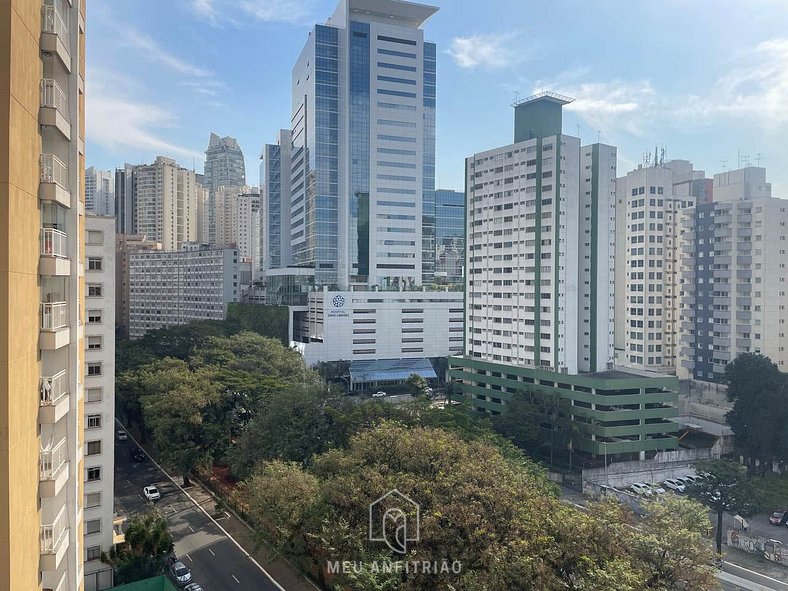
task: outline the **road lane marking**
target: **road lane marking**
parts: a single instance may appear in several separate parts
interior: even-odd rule
[[[234,579],[237,584],[240,584],[240,581],[233,575],[231,575],[233,579]]]
[[[189,525],[189,530],[193,533],[195,533],[195,530],[190,526]]]
[[[127,478],[126,481],[129,486],[130,485],[132,484]]]
[[[253,563],[269,580],[274,585],[278,591],[286,591],[262,565],[234,538],[208,513],[202,505],[195,500],[189,492],[175,482],[171,475],[165,470],[151,457],[152,462],[173,484],[178,489],[190,500],[193,505],[203,512],[203,513],[246,557],[250,559]],[[308,582],[317,589],[319,588],[307,578],[303,576],[303,580]],[[125,427],[116,417],[115,422],[125,429]],[[136,444],[136,440],[131,436],[132,441]]]
[[[188,553],[185,555],[192,563],[193,561],[193,560]]]
[[[208,548],[209,552],[215,557],[216,556],[212,549]]]

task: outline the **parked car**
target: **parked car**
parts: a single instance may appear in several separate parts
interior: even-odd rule
[[[666,479],[663,483],[667,489],[679,494],[683,494],[685,491],[685,484],[677,479]]]
[[[633,483],[630,485],[630,489],[637,494],[650,497],[655,493],[647,484],[643,483]]]
[[[372,395],[372,398],[383,398],[386,396],[386,392],[382,391],[378,391]]]
[[[664,494],[667,490],[660,485],[661,484],[655,483],[647,483],[647,484],[655,493],[660,494]]]
[[[170,552],[169,554],[165,555],[164,560],[165,568],[169,568],[174,563],[178,562],[178,559],[175,553],[176,552]]]
[[[168,572],[170,576],[179,587],[183,587],[191,583],[191,573],[188,567],[186,567],[182,562],[178,561],[169,567]]]
[[[204,591],[202,587],[199,584],[195,583],[189,583],[191,584],[187,584],[183,591]]]
[[[693,475],[687,475],[683,477],[682,477],[685,481],[689,480],[688,481],[693,484],[696,484],[700,482],[700,477]]]
[[[682,476],[675,479],[679,481],[687,487],[688,487],[695,484],[695,482],[691,477],[687,476]]]
[[[133,462],[137,463],[146,461],[147,455],[140,449],[135,447],[130,453],[130,456]]]
[[[781,510],[774,511],[769,518],[770,523],[777,526],[788,525],[788,509],[779,509]]]
[[[116,437],[118,441],[125,441],[129,438],[125,430],[121,429],[120,428],[117,432]]]
[[[154,502],[160,499],[161,495],[156,486],[154,485],[150,485],[143,488],[143,493],[145,497],[150,501]]]

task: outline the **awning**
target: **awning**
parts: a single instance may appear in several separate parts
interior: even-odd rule
[[[436,379],[437,375],[428,359],[395,359],[391,360],[376,360],[352,361],[350,365],[351,384],[367,383],[387,381],[405,381],[412,374],[416,374],[428,379]]]

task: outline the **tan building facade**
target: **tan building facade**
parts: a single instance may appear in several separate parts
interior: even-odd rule
[[[84,276],[84,144],[85,0],[0,0],[0,261],[0,483],[0,590],[83,590],[83,578],[83,383],[81,370],[84,366],[83,326]]]
[[[128,337],[129,317],[129,288],[130,284],[129,269],[130,254],[140,250],[162,250],[162,244],[149,240],[144,236],[136,235],[116,234],[115,241],[115,323],[122,337]]]

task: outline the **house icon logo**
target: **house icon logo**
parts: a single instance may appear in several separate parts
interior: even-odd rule
[[[419,541],[420,517],[420,506],[410,498],[397,490],[393,489],[370,504],[369,509],[369,541],[383,542],[393,551],[399,554],[406,554],[408,542],[415,542]]]

